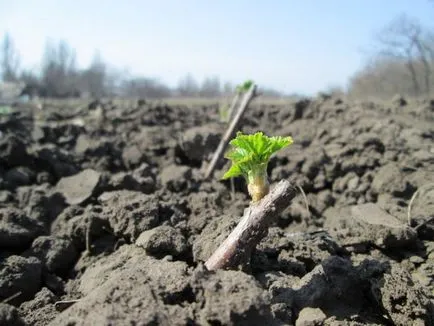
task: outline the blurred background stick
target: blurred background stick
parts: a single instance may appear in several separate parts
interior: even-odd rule
[[[221,140],[207,169],[205,175],[205,179],[207,179],[211,176],[215,169],[219,160],[222,156],[240,121],[252,99],[256,96],[256,88],[257,88],[256,84],[252,84],[250,88],[244,97],[236,114],[230,124],[226,132]]]

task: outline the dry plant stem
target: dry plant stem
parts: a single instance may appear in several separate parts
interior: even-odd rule
[[[408,205],[407,212],[407,222],[408,226],[411,226],[412,222],[411,210],[415,200],[420,193],[423,192],[428,191],[432,189],[434,189],[434,183],[429,183],[422,186],[418,189],[416,190],[412,196]]]
[[[234,201],[235,199],[235,183],[233,178],[230,179],[231,193],[231,200]]]
[[[297,188],[291,184],[286,180],[282,180],[260,201],[248,207],[245,211],[243,216],[238,224],[232,232],[205,263],[206,269],[211,270],[229,268],[233,268],[248,261],[252,252],[263,237],[267,235],[269,226],[281,212],[287,208],[292,200],[297,194]]]
[[[89,220],[86,231],[86,239],[85,237],[86,243],[86,248],[87,254],[91,255],[91,242],[90,238],[91,226],[92,220]]]
[[[257,85],[253,84],[247,93],[246,93],[234,118],[231,122],[226,132],[221,140],[207,169],[205,175],[205,179],[207,179],[211,176],[215,169],[217,165],[218,160],[222,157],[224,152],[238,125],[246,109],[251,101],[256,95],[256,89]]]
[[[413,229],[416,231],[417,231],[423,226],[432,222],[433,220],[434,222],[434,216],[432,216],[430,217],[424,221],[422,222]]]
[[[308,200],[306,195],[303,189],[300,185],[297,185],[297,187],[300,191],[300,193],[301,193],[305,203],[306,210],[308,214],[309,219],[311,216],[311,212],[310,212]]]
[[[20,296],[22,292],[20,291],[16,293],[7,298],[6,298],[2,301],[0,301],[0,303],[7,303],[11,301]]]
[[[240,93],[237,92],[234,97],[231,104],[228,114],[228,119],[230,122],[232,118],[234,113],[235,108],[238,102],[240,97]]]

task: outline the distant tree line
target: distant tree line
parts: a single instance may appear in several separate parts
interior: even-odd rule
[[[0,73],[3,81],[22,81],[27,85],[26,92],[46,97],[67,97],[86,96],[93,97],[116,96],[127,96],[151,98],[162,98],[178,96],[185,97],[215,97],[231,94],[236,86],[228,82],[222,83],[218,76],[210,76],[199,82],[191,74],[187,74],[179,80],[177,87],[172,88],[157,79],[144,76],[135,76],[126,71],[119,71],[105,62],[100,54],[96,53],[90,65],[83,69],[77,67],[75,50],[64,41],[54,42],[47,42],[38,72],[20,67],[20,58],[10,34],[5,34],[0,50]],[[417,19],[402,15],[393,20],[375,35],[373,42],[369,47],[367,63],[350,78],[345,91],[339,86],[331,86],[326,90],[340,95],[344,93],[352,97],[361,98],[371,97],[382,98],[390,98],[397,94],[418,97],[432,96],[434,89],[434,30],[421,24]],[[268,97],[285,95],[272,89],[264,89],[260,91]]]
[[[188,74],[180,79],[177,87],[172,88],[157,79],[144,76],[135,76],[126,71],[119,71],[105,62],[100,54],[96,53],[91,63],[88,67],[81,69],[77,66],[75,50],[65,41],[54,42],[47,42],[38,72],[20,67],[20,59],[11,36],[6,33],[1,44],[0,53],[0,65],[1,79],[6,82],[15,82],[22,81],[27,85],[25,92],[31,95],[60,98],[69,97],[93,97],[120,96],[154,98],[162,98],[178,96],[183,97],[216,97],[234,92],[235,86],[228,82],[222,83],[217,76],[206,77],[200,82],[195,79],[192,74]],[[280,92],[270,89],[261,90],[265,95],[274,96],[282,96]]]
[[[370,56],[367,64],[349,80],[348,94],[358,98],[370,96],[380,98],[389,98],[397,94],[415,97],[425,97],[433,95],[434,85],[434,31],[430,27],[424,26],[417,20],[406,15],[402,15],[389,22],[374,38],[374,42],[370,49]]]

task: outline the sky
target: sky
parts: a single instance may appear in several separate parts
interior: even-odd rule
[[[22,66],[35,69],[39,67],[47,40],[56,41],[64,40],[76,50],[78,66],[84,67],[90,63],[97,50],[106,62],[118,68],[127,68],[134,74],[157,78],[171,86],[175,86],[182,77],[190,73],[199,81],[208,76],[219,76],[222,81],[240,82],[252,78],[259,86],[270,87],[286,93],[313,94],[332,86],[345,86],[349,78],[365,64],[369,47],[376,32],[403,12],[427,25],[434,23],[434,2],[429,0],[250,0],[151,0],[73,0],[0,0],[0,36],[7,32],[11,35],[21,58]]]

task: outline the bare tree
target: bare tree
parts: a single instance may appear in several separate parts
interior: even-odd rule
[[[37,96],[39,97],[40,96],[45,97],[47,94],[46,90],[44,86],[41,82],[41,80],[38,75],[36,75],[33,71],[29,70],[26,69],[21,72],[19,79],[20,81],[24,82],[25,86],[22,93],[28,95],[32,98]]]
[[[76,96],[78,92],[77,81],[78,75],[76,65],[76,55],[74,50],[64,41],[61,41],[57,44],[47,43],[43,59],[42,68],[42,81],[47,90],[48,96],[63,97]]]
[[[93,60],[90,66],[85,70],[81,73],[80,80],[80,90],[88,92],[94,97],[101,97],[107,94],[107,89],[107,67],[98,51],[94,56]]]
[[[430,38],[417,20],[412,19],[405,15],[401,15],[395,19],[388,25],[383,30],[377,37],[377,41],[380,47],[379,54],[381,56],[404,60],[412,81],[414,95],[419,95],[429,93],[431,87],[432,63],[433,51],[432,44],[427,40]],[[421,88],[418,76],[417,66],[420,61],[423,66],[423,77],[424,89]]]
[[[11,36],[7,32],[3,39],[1,47],[1,54],[2,61],[1,59],[2,80],[8,82],[17,81],[18,77],[19,61],[19,57],[15,49],[14,43]]]
[[[434,31],[422,25],[416,20],[405,15],[401,15],[394,19],[379,32],[376,36],[374,46],[369,59],[364,68],[356,73],[350,80],[348,90],[350,95],[358,97],[362,96],[389,97],[397,93],[413,96],[424,96],[428,95],[432,92],[434,73]]]
[[[179,81],[178,87],[178,91],[179,95],[183,96],[187,96],[189,97],[198,95],[200,90],[198,84],[192,75],[192,74],[189,73]]]
[[[222,93],[226,96],[231,95],[235,92],[235,88],[231,82],[225,82],[223,85]]]
[[[221,93],[221,87],[219,78],[216,76],[212,76],[214,77],[208,77],[203,80],[199,93],[200,96],[207,97],[216,97],[220,95]]]
[[[420,61],[422,62],[424,69],[424,75],[425,91],[428,95],[431,93],[432,83],[431,81],[432,77],[434,61],[434,34],[430,32],[422,39],[418,38],[414,42],[419,53]]]
[[[234,93],[235,89],[231,83],[227,82],[222,87],[219,77],[215,76],[205,77],[200,86],[191,73],[181,78],[176,88],[172,89],[157,79],[144,76],[132,76],[128,70],[119,70],[106,63],[97,51],[90,65],[84,69],[78,69],[76,62],[76,52],[66,41],[53,42],[47,41],[41,64],[41,71],[37,75],[34,71],[27,69],[19,70],[19,58],[10,35],[6,33],[0,48],[0,64],[1,76],[4,81],[22,81],[25,85],[23,92],[29,95],[36,95],[46,97],[74,97],[82,95],[83,91],[94,97],[126,95],[127,96],[155,98],[162,98],[177,95],[192,97],[200,96],[207,97],[216,97],[223,94],[227,96]],[[270,95],[279,95],[279,93],[271,89],[266,89],[261,92]]]
[[[408,71],[408,69],[404,60],[397,58],[386,58],[376,58],[367,64],[359,71],[354,74],[349,80],[348,93],[350,96],[358,98],[372,96],[376,98],[389,98],[398,93],[404,95],[414,95],[414,85]]]
[[[123,85],[124,95],[129,96],[137,97],[156,98],[162,98],[171,96],[171,91],[169,87],[168,87],[162,83],[155,79],[150,78],[138,77],[125,81]]]

